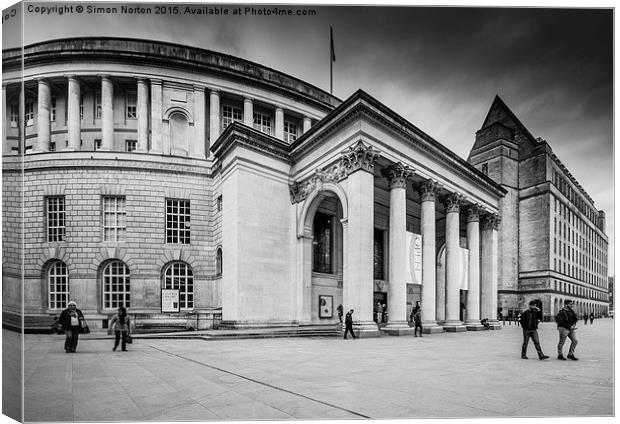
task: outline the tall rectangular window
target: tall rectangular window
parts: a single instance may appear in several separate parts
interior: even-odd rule
[[[98,90],[95,93],[95,118],[97,119],[101,119],[102,115],[102,107],[101,96],[101,92],[102,91]]]
[[[94,149],[96,150],[100,150],[102,145],[102,140],[100,139],[95,139],[94,142]]]
[[[227,105],[223,105],[222,110],[222,131],[234,122],[243,122],[243,117],[241,108],[236,107]]]
[[[56,97],[51,97],[50,112],[50,121],[53,122],[56,120]]]
[[[126,118],[129,119],[137,119],[137,92],[135,91],[129,91],[127,92],[126,101]]]
[[[80,95],[79,111],[80,113],[80,120],[83,120],[84,118],[84,96],[82,95]]]
[[[271,134],[271,117],[268,115],[256,112],[253,112],[253,118],[254,128],[262,132],[267,134]]]
[[[10,107],[10,127],[15,128],[19,127],[18,126],[19,116],[19,109],[17,104],[11,104]]]
[[[130,152],[132,152],[136,150],[137,146],[137,140],[126,140],[125,143],[125,151]]]
[[[332,274],[333,272],[333,232],[332,228],[333,216],[319,212],[317,212],[314,219],[313,228],[314,239],[313,240],[313,272]]]
[[[298,129],[297,125],[288,121],[284,121],[284,141],[288,143],[292,143],[293,142],[297,139],[298,135]]]
[[[26,126],[32,126],[34,123],[34,103],[32,102],[26,102],[25,107],[25,118]]]
[[[481,172],[486,175],[488,175],[488,163],[483,163],[485,164],[482,164],[481,168]]]
[[[374,253],[373,266],[374,272],[373,279],[384,280],[384,258],[385,260],[384,251],[384,235],[382,230],[378,229],[374,229]]]
[[[65,240],[65,232],[66,228],[65,217],[65,207],[64,196],[55,196],[51,197],[46,197],[46,205],[47,239],[48,242],[59,242]]]
[[[117,242],[125,241],[126,229],[126,202],[124,196],[103,196],[103,240]]]
[[[172,199],[166,199],[166,243],[190,244],[190,200]]]

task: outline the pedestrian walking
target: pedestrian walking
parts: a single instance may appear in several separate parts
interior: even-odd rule
[[[353,322],[352,315],[354,312],[353,308],[346,314],[345,321],[345,328],[344,339],[347,339],[347,333],[350,332],[350,333],[354,340],[356,337],[353,331],[353,326],[352,328]]]
[[[422,332],[423,328],[422,327],[421,312],[419,308],[418,309],[414,316],[414,321],[415,325],[414,330],[414,336],[417,337],[417,331],[419,327],[420,333],[419,337],[423,337]]]
[[[384,303],[382,306],[382,322],[385,323],[387,322],[388,318],[388,314],[387,305]]]
[[[579,360],[573,355],[578,342],[575,332],[578,319],[575,313],[572,309],[573,305],[573,301],[567,298],[564,302],[565,306],[559,312],[556,317],[556,322],[558,326],[559,337],[558,350],[558,360],[566,360],[562,352],[563,346],[567,337],[571,340],[571,343],[567,357],[572,360]]]
[[[78,309],[75,301],[69,301],[66,309],[62,311],[58,320],[65,332],[65,342],[64,346],[66,353],[72,353],[76,352],[80,330],[81,327],[86,327],[86,323],[82,311]]]
[[[593,321],[595,317],[593,312],[591,312],[589,317],[590,319],[590,323],[592,326],[593,322]]]
[[[514,316],[516,317],[515,320],[517,325],[520,326],[521,320],[522,315],[520,311]]]
[[[112,350],[115,351],[119,344],[120,340],[122,351],[126,351],[127,338],[130,333],[130,320],[125,307],[118,307],[118,313],[114,315],[110,323],[114,331],[115,335],[115,342],[114,346]]]
[[[584,321],[584,325],[587,325],[588,317],[587,313],[584,313],[583,317]]]
[[[548,359],[550,357],[543,354],[539,341],[539,337],[537,332],[539,320],[539,309],[536,305],[536,301],[531,301],[529,304],[529,309],[523,312],[520,316],[523,335],[523,341],[521,355],[521,359],[528,359],[527,354],[527,349],[530,338],[532,339],[540,360]]]
[[[339,304],[338,308],[337,306],[337,312],[340,324],[344,323],[343,322],[342,318],[343,316],[343,308],[342,304]]]

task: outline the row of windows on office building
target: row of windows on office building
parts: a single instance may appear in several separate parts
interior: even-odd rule
[[[243,122],[243,112],[242,108],[231,105],[221,105],[221,127],[223,131],[226,128],[233,122]],[[274,134],[273,122],[271,114],[255,111],[253,114],[253,127],[262,132],[270,135]],[[134,91],[127,91],[125,97],[125,120],[137,120],[137,93]],[[299,137],[299,124],[286,119],[284,121],[284,141],[288,143],[292,143]],[[25,123],[26,127],[33,126],[35,122],[35,107],[34,102],[30,101],[25,103]],[[101,94],[100,90],[95,92],[93,116],[95,120],[101,119],[102,115]],[[10,126],[15,129],[18,125],[19,117],[19,111],[18,104],[11,104],[9,116]],[[56,97],[51,97],[50,121],[55,123],[57,111],[57,102]],[[84,121],[84,96],[80,96],[80,119]],[[100,147],[101,140],[95,139],[95,151]],[[65,108],[65,123],[67,120],[68,108]],[[56,146],[51,144],[50,151],[54,151]],[[135,150],[135,140],[133,140],[134,144],[133,149],[127,149],[127,151],[131,151]],[[99,140],[99,146],[96,145]]]
[[[586,278],[588,282],[600,285],[604,284],[604,276],[607,271],[606,267],[607,255],[604,249],[605,243],[602,237],[568,208],[558,199],[554,197],[554,232],[553,253],[558,256],[558,262],[554,261],[554,270],[570,275],[576,278]],[[573,263],[568,265],[561,260],[567,260]]]
[[[127,220],[126,196],[102,196],[101,209],[101,217],[102,241],[109,242],[126,242]],[[165,199],[165,242],[173,244],[190,244],[191,238],[190,218],[191,218],[190,200],[184,199]],[[66,242],[66,211],[65,196],[47,196],[45,202],[46,242]],[[222,197],[218,196],[216,205],[219,212],[222,207]]]
[[[607,301],[607,293],[597,291],[569,283],[556,280],[553,280],[553,290],[561,292],[566,294],[578,296],[594,300],[603,301]]]
[[[568,180],[561,174],[554,169],[552,169],[552,179],[554,184],[563,195],[571,202],[592,222],[597,226],[598,212],[589,206],[589,203],[575,190],[572,187]]]
[[[115,309],[119,307],[131,308],[132,304],[131,287],[131,273],[129,268],[123,261],[113,260],[104,265],[101,271],[101,304],[103,309]],[[161,287],[165,289],[179,289],[180,308],[186,310],[192,309],[194,305],[194,278],[191,266],[185,262],[177,261],[166,265],[162,271],[162,282]],[[65,309],[69,300],[71,300],[70,277],[66,264],[59,259],[50,264],[47,273],[48,309],[53,310]],[[218,274],[221,275],[222,269],[222,249],[218,247],[216,255],[216,266]]]

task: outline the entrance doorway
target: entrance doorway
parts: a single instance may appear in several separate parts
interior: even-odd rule
[[[373,320],[379,325],[384,325],[388,322],[388,317],[387,292],[374,292],[373,303]]]

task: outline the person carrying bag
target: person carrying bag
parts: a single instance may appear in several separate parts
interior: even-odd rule
[[[129,335],[130,329],[130,320],[125,307],[118,307],[118,313],[114,315],[112,319],[110,324],[114,331],[115,335],[115,343],[112,351],[116,351],[120,340],[121,344],[122,351],[126,351],[126,343],[132,343],[131,336]]]

